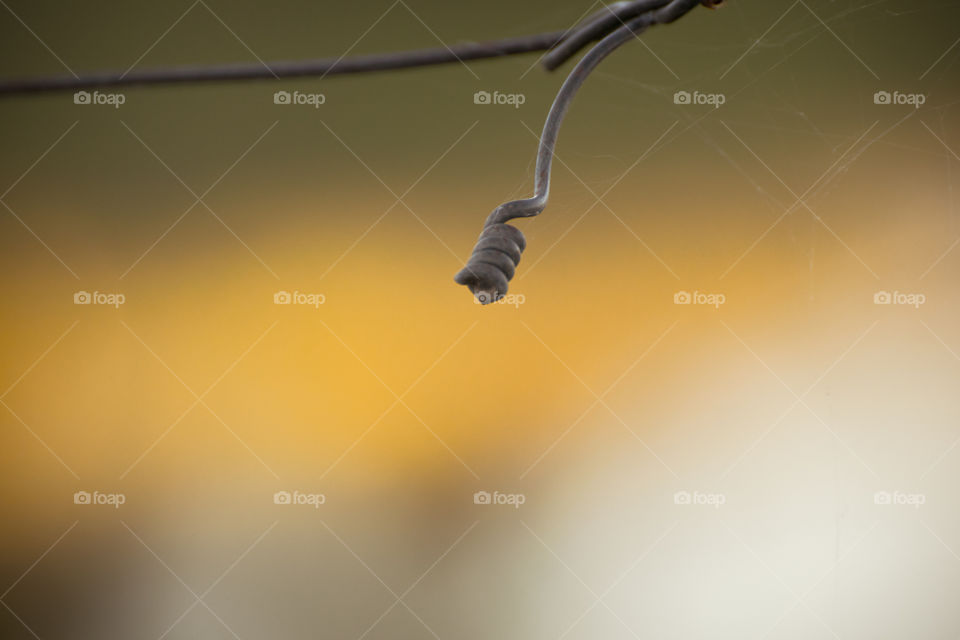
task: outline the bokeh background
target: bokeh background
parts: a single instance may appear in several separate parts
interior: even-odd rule
[[[960,5],[939,1],[732,0],[721,12],[702,9],[619,50],[586,85],[562,129],[551,206],[537,219],[519,222],[529,242],[508,304],[480,307],[453,281],[491,208],[530,193],[537,133],[564,74],[540,70],[535,55],[363,77],[123,90],[123,106],[75,104],[70,93],[0,99],[0,233],[2,274],[0,635],[5,638],[394,638],[956,638],[960,633],[960,476],[960,257],[958,76]],[[3,0],[0,14],[2,77],[177,64],[292,59],[401,50],[561,29],[602,5],[569,0],[464,4],[423,0],[335,3],[300,0],[59,3]],[[274,104],[280,90],[325,95],[322,107]],[[78,291],[123,294],[121,307],[73,304]],[[474,104],[477,91],[524,95],[522,107]],[[723,106],[675,104],[677,91],[724,95]],[[322,306],[273,304],[280,291],[322,295]],[[477,491],[522,496],[522,506],[474,504]],[[281,491],[324,496],[321,506],[274,504]],[[924,96],[922,106],[875,103],[881,91]],[[82,492],[124,496],[122,506],[74,503]],[[723,305],[674,304],[682,291],[722,297]],[[923,304],[874,304],[885,291]]]

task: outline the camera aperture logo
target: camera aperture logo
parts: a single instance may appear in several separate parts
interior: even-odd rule
[[[299,91],[290,92],[281,90],[274,93],[273,98],[274,105],[298,105],[311,106],[317,110],[326,102],[326,98],[325,94],[315,94],[303,93]]]
[[[480,490],[473,495],[473,501],[475,505],[507,505],[512,506],[517,509],[526,502],[526,498],[525,494],[508,494],[497,491],[489,492]]]
[[[874,104],[887,106],[891,105],[906,106],[912,106],[918,110],[926,102],[927,98],[925,94],[919,93],[903,93],[899,91],[887,92],[889,91],[877,91],[873,97]]]
[[[875,305],[892,305],[911,306],[918,310],[926,301],[926,295],[918,293],[905,293],[897,291],[892,292],[884,291],[879,291],[874,294],[873,300]]]
[[[73,102],[77,105],[86,105],[109,106],[119,109],[126,101],[126,96],[121,93],[102,93],[98,91],[89,92],[85,91],[76,91],[73,96]]]
[[[96,291],[91,293],[86,291],[76,291],[73,296],[74,305],[96,305],[111,306],[118,308],[125,303],[125,295],[121,293],[108,293]]]
[[[711,506],[717,510],[726,503],[726,495],[719,493],[712,493],[696,491],[691,492],[683,490],[675,493],[673,497],[674,504],[685,506]]]
[[[915,493],[909,493],[901,491],[895,491],[891,492],[885,491],[879,491],[874,494],[874,504],[884,506],[911,506],[918,509],[927,502],[925,494]]]
[[[697,291],[690,292],[686,291],[679,291],[674,294],[674,305],[701,305],[712,306],[716,309],[725,304],[726,300],[725,294],[719,293],[708,293]]]
[[[118,510],[126,501],[126,494],[118,493],[105,493],[98,491],[89,492],[80,490],[73,494],[73,500],[74,504],[79,505],[101,505],[112,506]]]
[[[273,295],[274,304],[279,305],[294,305],[311,306],[317,309],[326,302],[325,295],[317,293],[307,293],[296,291],[292,292],[284,291],[278,291]]]
[[[526,101],[526,94],[518,93],[514,94],[502,93],[498,91],[491,92],[485,91],[479,91],[474,94],[473,100],[475,105],[501,105],[512,106],[518,110]]]
[[[273,496],[273,503],[277,505],[291,505],[310,506],[318,510],[326,501],[326,496],[322,494],[305,493],[298,490],[291,492],[282,490],[277,492]]]
[[[687,91],[679,91],[674,94],[674,104],[686,106],[691,105],[708,105],[718,109],[726,103],[727,99],[724,93],[705,93],[698,91],[689,92]]]

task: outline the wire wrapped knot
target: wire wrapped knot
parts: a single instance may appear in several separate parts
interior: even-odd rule
[[[504,223],[488,222],[481,233],[471,256],[466,265],[455,277],[455,282],[468,287],[479,303],[484,305],[499,301],[506,295],[509,281],[513,278],[526,244],[525,236],[518,228]]]
[[[512,219],[538,216],[547,205],[549,197],[551,167],[560,127],[576,93],[593,70],[614,50],[637,37],[652,25],[670,23],[685,15],[699,4],[712,8],[720,5],[723,0],[625,0],[608,6],[564,37],[543,60],[548,69],[554,69],[592,42],[601,39],[576,65],[563,84],[552,105],[541,135],[535,174],[534,197],[508,202],[497,207],[489,217],[467,264],[454,278],[456,283],[467,286],[481,304],[497,302],[506,295],[510,281],[514,276],[526,243],[520,230],[506,223]]]

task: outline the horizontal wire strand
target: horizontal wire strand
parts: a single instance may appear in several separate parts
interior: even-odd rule
[[[83,73],[76,76],[70,74],[0,80],[0,96],[5,95],[127,86],[222,82],[246,80],[271,80],[287,78],[317,77],[378,72],[447,64],[550,50],[566,36],[568,32],[560,31],[479,43],[462,43],[447,48],[425,49],[396,53],[376,54],[339,58],[329,58],[299,61],[282,61],[265,64],[248,63],[202,66],[198,65],[140,70],[127,73],[118,71]]]
[[[627,20],[653,8],[669,4],[670,0],[626,0],[603,8],[572,29],[481,42],[463,43],[430,49],[335,58],[212,65],[192,65],[128,71],[103,71],[17,78],[0,79],[0,97],[49,92],[130,86],[144,86],[318,77],[391,71],[532,53],[552,51],[544,60],[544,66],[552,72],[584,47],[623,26]],[[721,0],[700,0],[706,6],[717,6]]]

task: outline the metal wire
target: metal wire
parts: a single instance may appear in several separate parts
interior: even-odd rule
[[[538,216],[548,204],[552,162],[561,124],[577,92],[590,74],[605,58],[622,45],[632,40],[652,25],[669,23],[683,16],[699,4],[715,6],[719,3],[699,0],[641,0],[637,2],[618,3],[603,15],[587,21],[583,37],[577,32],[563,43],[571,43],[571,50],[559,52],[558,59],[567,59],[594,34],[609,31],[611,23],[619,26],[605,37],[582,58],[566,79],[553,103],[541,135],[535,174],[534,196],[527,199],[511,201],[498,206],[488,217],[470,258],[465,266],[454,278],[455,282],[468,287],[482,305],[498,301],[506,295],[509,282],[513,277],[527,243],[520,229],[505,223],[513,219]],[[624,24],[619,18],[630,14],[634,15]]]
[[[545,68],[552,71],[558,68],[567,60],[573,56],[579,51],[593,42],[601,39],[630,20],[648,11],[654,10],[669,4],[671,0],[641,0],[619,2],[609,5],[605,10],[583,22],[570,36],[561,41],[543,58],[542,62]]]
[[[189,66],[132,71],[128,73],[116,71],[86,73],[78,76],[66,75],[0,80],[0,96],[19,94],[125,86],[220,82],[246,80],[268,80],[286,78],[315,77],[376,72],[445,64],[548,50],[564,39],[569,32],[561,31],[480,43],[466,43],[444,48],[419,50],[400,53],[377,54],[340,58],[330,58],[300,61],[283,61],[266,64],[256,63],[207,66]]]
[[[643,11],[668,4],[669,0],[629,0],[606,7],[573,29],[478,43],[464,43],[442,48],[417,50],[405,52],[307,60],[217,65],[197,65],[140,70],[91,72],[78,75],[68,74],[0,80],[0,97],[24,94],[126,86],[221,82],[344,75],[422,67],[558,49],[544,60],[548,70],[554,70],[588,44],[603,37]],[[702,0],[705,5],[711,6],[720,0]]]
[[[682,17],[689,9],[680,12],[665,6],[670,5],[671,0],[633,0],[614,3],[587,20],[570,33],[544,56],[542,63],[547,70],[554,71],[580,50],[593,42],[601,39],[633,18],[649,11],[665,8],[658,23],[664,24]],[[725,0],[701,0],[700,4],[710,8],[716,8],[722,5]],[[669,17],[666,12],[670,12]]]
[[[698,4],[713,8],[722,4],[724,0],[624,0],[605,7],[572,29],[481,43],[470,43],[441,48],[395,53],[264,64],[241,64],[179,67],[123,72],[107,72],[0,80],[0,97],[31,93],[138,85],[152,85],[304,77],[321,77],[411,68],[549,50],[542,63],[549,70],[556,69],[591,43],[600,40],[577,64],[566,79],[554,101],[545,123],[538,151],[533,198],[503,203],[490,214],[467,265],[455,276],[455,281],[468,287],[482,304],[489,304],[501,299],[506,293],[526,245],[522,231],[505,223],[516,218],[537,216],[548,203],[552,160],[561,124],[577,92],[591,72],[614,50],[638,36],[651,25],[670,23],[685,15]]]

